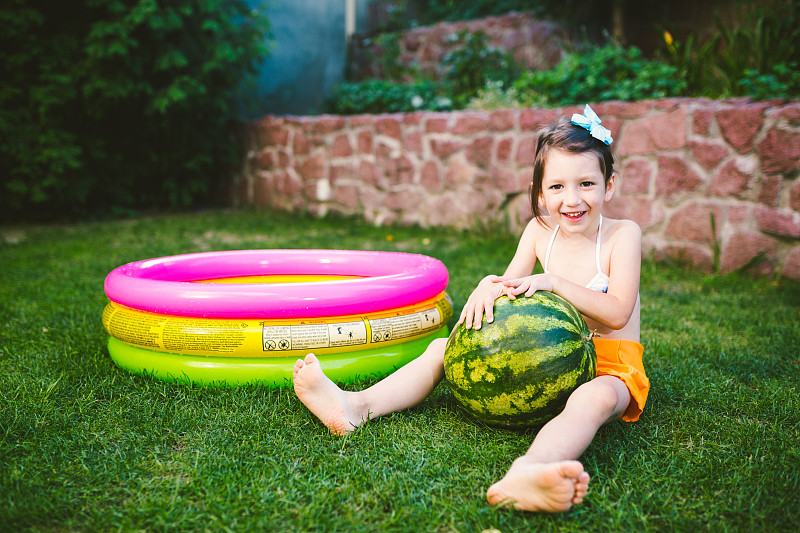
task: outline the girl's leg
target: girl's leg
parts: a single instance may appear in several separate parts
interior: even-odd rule
[[[364,421],[385,414],[402,410],[416,405],[429,396],[433,389],[444,377],[443,362],[446,339],[437,339],[430,344],[424,353],[368,389],[356,392],[344,391],[334,384],[324,373],[316,356],[309,354],[304,359],[296,362],[293,372],[294,389],[299,398],[315,416],[335,434],[343,435],[352,431]]]
[[[557,512],[566,510],[582,501],[588,489],[589,477],[580,462],[575,460],[585,451],[599,428],[622,414],[630,401],[630,394],[625,384],[617,378],[610,376],[600,376],[576,389],[570,397],[562,413],[543,426],[526,454],[516,460],[503,478],[488,489],[487,496],[490,504],[513,503],[514,507],[521,510]]]

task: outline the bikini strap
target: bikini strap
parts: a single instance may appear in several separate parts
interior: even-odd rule
[[[601,235],[603,218],[600,214],[596,245],[596,266],[597,272],[603,274],[600,261]],[[547,268],[552,247],[558,231],[561,225],[557,225],[552,234],[547,247],[543,268],[545,273],[549,273]]]
[[[603,218],[600,214],[599,223],[596,244],[596,267],[598,272],[602,274],[600,259],[601,237],[602,226]],[[549,248],[548,251],[549,254]]]
[[[545,273],[549,273],[547,266],[549,263],[549,259],[552,247],[557,233],[559,229],[560,225],[557,225],[552,234],[547,247],[546,252],[545,259],[543,267]]]

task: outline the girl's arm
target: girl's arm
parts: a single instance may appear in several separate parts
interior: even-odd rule
[[[511,299],[522,293],[529,297],[538,290],[551,291],[567,299],[585,316],[613,330],[623,329],[628,322],[634,310],[638,296],[641,266],[641,230],[635,223],[627,221],[620,224],[613,237],[609,269],[609,286],[607,294],[597,292],[553,274],[545,274],[509,279],[504,277],[503,282],[508,289],[508,294]]]
[[[533,221],[526,227],[521,238],[514,256],[502,277],[491,275],[482,279],[465,304],[457,324],[465,323],[466,329],[480,329],[484,314],[488,323],[493,322],[493,311],[494,301],[503,294],[508,294],[511,290],[503,284],[503,280],[525,276],[532,272],[536,262],[535,243],[534,233],[537,229],[532,227]]]

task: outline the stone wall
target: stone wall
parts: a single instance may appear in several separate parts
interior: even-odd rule
[[[421,74],[435,78],[441,76],[441,60],[460,45],[457,38],[459,32],[465,30],[469,33],[482,32],[488,36],[488,46],[501,49],[510,54],[523,66],[532,69],[549,69],[558,64],[565,54],[564,49],[568,37],[563,28],[552,22],[535,20],[527,14],[513,12],[506,15],[462,22],[446,22],[430,26],[415,28],[402,33],[397,40],[399,51],[398,64],[418,69]],[[375,39],[355,37],[351,54],[351,79],[377,78],[381,79],[385,77],[379,60],[386,52]]]
[[[582,111],[582,106],[553,109],[527,109],[357,116],[267,117],[252,125],[251,146],[243,174],[233,186],[234,204],[324,214],[328,211],[361,216],[374,224],[397,223],[465,228],[488,223],[502,223],[517,233],[531,216],[526,194],[531,172],[532,147],[537,129],[559,117]],[[669,99],[631,103],[610,102],[592,105],[613,133],[620,177],[618,193],[606,208],[608,216],[632,218],[644,229],[644,252],[688,262],[701,269],[727,272],[745,267],[764,274],[778,273],[797,280],[800,276],[800,101],[755,103],[744,100]]]

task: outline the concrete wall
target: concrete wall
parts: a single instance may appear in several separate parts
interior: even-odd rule
[[[517,233],[531,216],[526,194],[531,172],[532,148],[537,129],[560,116],[582,111],[578,106],[565,108],[353,116],[285,117],[269,116],[252,124],[252,143],[244,172],[232,188],[233,204],[323,214],[331,211],[360,216],[377,225],[390,222],[461,228],[487,223],[507,224]],[[800,278],[800,101],[755,103],[744,100],[667,99],[632,103],[611,102],[592,105],[614,135],[617,166],[621,173],[619,193],[607,207],[608,216],[631,218],[643,228],[645,252],[686,261],[701,269],[731,271],[749,265],[758,272]],[[716,233],[712,233],[710,214],[714,215]]]
[[[347,51],[345,29],[345,0],[297,0],[277,2],[264,2],[260,0],[246,0],[255,9],[262,9],[269,18],[272,32],[269,55],[259,70],[256,87],[248,93],[249,97],[242,114],[244,118],[260,117],[266,114],[308,114],[320,111],[324,102],[332,93],[333,87],[344,79]],[[367,9],[371,0],[355,0],[356,12],[356,31],[365,26]]]

